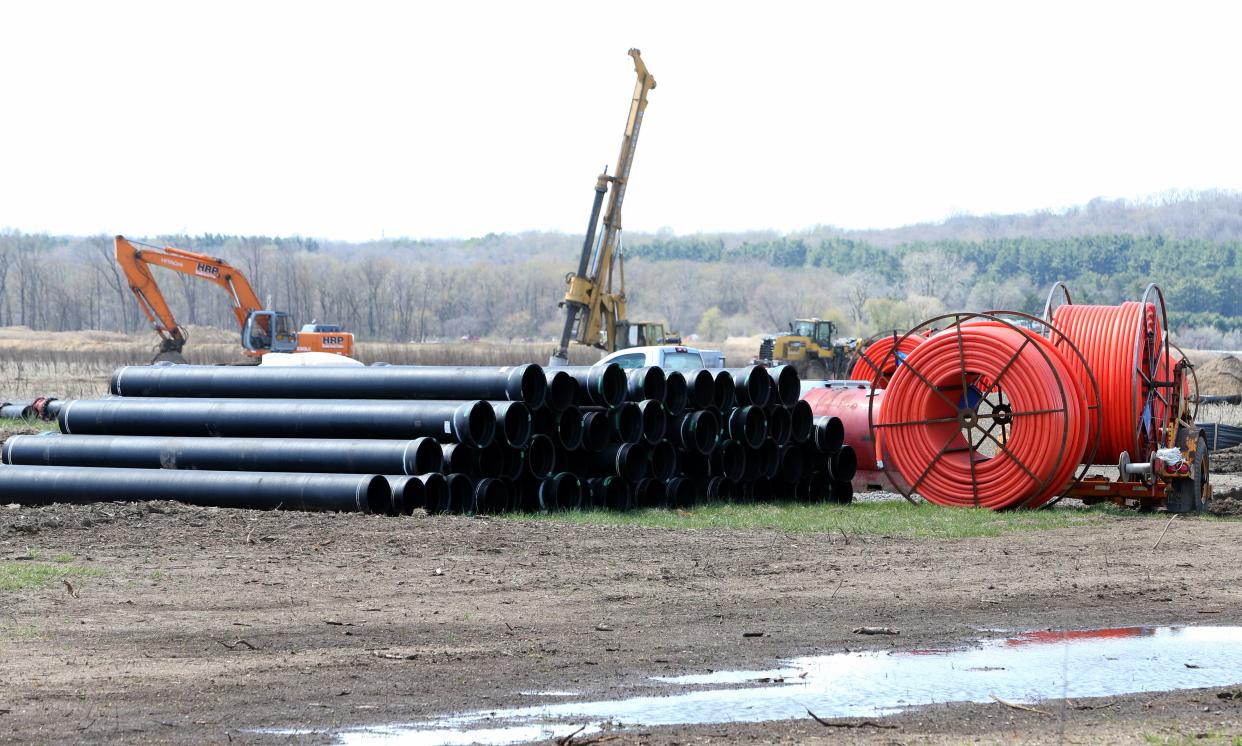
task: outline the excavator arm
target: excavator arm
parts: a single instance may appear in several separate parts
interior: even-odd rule
[[[568,361],[568,348],[571,341],[594,346],[603,346],[610,352],[616,349],[616,324],[626,317],[623,260],[617,249],[621,227],[621,212],[637,142],[647,102],[648,92],[656,87],[656,80],[648,71],[637,49],[630,49],[628,53],[633,59],[637,76],[622,144],[614,175],[603,174],[597,179],[590,221],[580,257],[578,271],[567,276],[568,287],[562,305],[566,310],[566,319],[559,345],[550,363],[554,365],[566,365]],[[596,229],[604,198],[611,184],[611,194],[603,219],[603,232],[597,248],[595,239]],[[613,261],[618,265],[619,293],[612,292]],[[606,344],[601,345],[601,331],[606,339]]]
[[[232,310],[243,329],[251,312],[262,310],[262,305],[250,284],[242,273],[222,259],[173,247],[158,247],[135,243],[119,235],[115,239],[115,255],[140,306],[161,338],[161,353],[180,353],[187,339],[184,330],[177,322],[160,289],[151,268],[152,264],[217,284],[229,294]]]

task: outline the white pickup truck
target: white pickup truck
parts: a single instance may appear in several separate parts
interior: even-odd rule
[[[635,369],[650,366],[658,366],[666,370],[685,370],[703,368],[724,368],[726,362],[722,351],[699,349],[677,345],[659,345],[628,348],[615,352],[598,361],[595,365],[600,366],[614,363],[625,369]]]

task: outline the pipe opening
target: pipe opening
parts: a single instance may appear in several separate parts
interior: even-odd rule
[[[642,479],[635,485],[634,494],[635,507],[640,509],[661,507],[665,500],[665,482],[653,479]]]
[[[793,365],[782,365],[769,370],[769,375],[774,379],[778,400],[781,405],[791,407],[799,400],[801,393],[801,380]]]
[[[716,402],[716,379],[711,371],[704,369],[696,369],[683,372],[687,386],[687,408],[697,410],[714,406]]]
[[[746,406],[733,410],[730,414],[728,420],[728,432],[731,439],[741,441],[752,449],[760,446],[767,435],[768,424],[766,414],[761,408],[753,406]]]
[[[473,507],[474,490],[475,486],[473,479],[466,474],[451,474],[446,478],[447,486],[447,501],[437,512],[444,513],[461,513]]]
[[[642,420],[642,437],[646,442],[654,444],[664,439],[667,426],[667,415],[664,406],[660,401],[653,399],[647,399],[638,404]]]
[[[543,406],[546,402],[548,383],[543,370],[540,366],[532,364],[520,366],[518,393],[521,401],[525,403],[530,409],[537,409]]]
[[[794,404],[788,408],[790,418],[791,440],[796,443],[804,443],[811,439],[814,429],[814,416],[810,403],[800,400],[795,400]]]
[[[532,420],[529,407],[521,402],[511,402],[504,405],[502,411],[498,416],[498,423],[501,427],[504,439],[507,444],[516,448],[524,447],[530,439],[532,428]]]
[[[592,401],[602,406],[609,407],[615,407],[620,405],[625,401],[627,394],[628,380],[625,370],[614,364],[593,368],[588,376],[589,395]]]
[[[690,429],[688,435],[686,447],[692,448],[702,454],[706,455],[711,453],[720,435],[720,427],[719,422],[713,413],[705,410],[693,414],[688,421]]]
[[[629,481],[636,481],[647,476],[649,459],[648,450],[645,445],[637,443],[624,443],[617,448],[615,458],[615,474]]]
[[[833,481],[831,485],[830,499],[833,503],[842,504],[851,504],[854,492],[851,481]]]
[[[841,419],[834,416],[815,418],[815,445],[822,453],[833,453],[843,445],[845,436],[845,430]]]
[[[415,475],[441,471],[443,467],[443,451],[439,443],[432,438],[422,436],[407,444],[404,462],[405,473],[409,475]]]
[[[858,462],[856,453],[850,445],[843,445],[831,458],[831,476],[836,481],[848,481],[853,479],[856,473]]]
[[[386,479],[381,476],[372,476],[363,480],[359,487],[359,507],[362,512],[383,515],[395,515],[393,491]]]
[[[582,416],[582,446],[588,450],[594,452],[602,451],[607,445],[611,439],[613,427],[606,412],[589,412]]]
[[[408,516],[413,514],[416,509],[426,509],[427,495],[428,490],[425,483],[415,478],[411,477],[403,480],[401,486],[402,514]]]
[[[436,470],[448,474],[458,473],[469,474],[478,474],[480,466],[479,449],[463,444],[441,444],[442,464],[440,469]]]
[[[526,467],[528,472],[537,478],[543,479],[551,476],[555,470],[556,460],[556,447],[551,439],[543,435],[538,435],[533,437],[526,451]]]
[[[626,511],[633,508],[629,483],[621,479],[608,477],[602,479],[597,482],[598,487],[595,493],[595,507],[619,511]]]
[[[715,376],[714,404],[716,409],[722,413],[733,408],[736,398],[735,385],[732,374],[725,370],[721,370]]]
[[[563,371],[545,371],[547,387],[544,403],[546,407],[556,411],[564,411],[574,403],[578,394],[578,382],[570,375]]]
[[[671,414],[678,414],[685,410],[688,395],[686,378],[681,371],[671,371],[666,374],[664,398],[664,406],[666,411]]]
[[[628,383],[628,398],[635,401],[652,400],[663,402],[666,390],[666,377],[662,369],[656,366],[650,366],[635,370],[630,370],[627,375]]]
[[[506,511],[509,495],[509,491],[505,483],[498,479],[484,479],[479,481],[475,489],[474,498],[474,504],[475,512],[492,515]]]
[[[528,454],[528,449],[524,449],[511,447],[503,447],[502,467],[500,477],[506,480],[515,480],[521,477],[525,470],[525,466]]]
[[[476,473],[462,472],[474,478],[498,478],[504,473],[505,447],[498,441],[494,441],[487,446],[476,451],[478,455],[478,468]]]
[[[695,494],[695,488],[691,480],[684,478],[675,478],[665,482],[664,501],[669,507],[685,508],[693,505]]]
[[[459,441],[477,447],[481,447],[491,443],[494,438],[496,426],[496,415],[491,405],[484,401],[476,401],[459,406],[455,414],[454,425]]]
[[[761,477],[769,480],[775,478],[780,471],[781,457],[780,446],[771,438],[767,438],[759,450],[762,460]]]
[[[734,480],[740,479],[745,469],[746,449],[736,440],[726,440],[718,445],[711,455],[712,474]]]
[[[778,445],[783,446],[789,442],[791,436],[792,424],[791,416],[789,410],[782,407],[778,407],[768,412],[768,434],[771,439],[775,440]]]
[[[677,451],[669,441],[660,440],[651,447],[649,459],[651,471],[654,478],[660,480],[666,480],[671,478],[677,470]]]
[[[765,367],[751,366],[738,373],[740,378],[735,379],[739,389],[738,394],[739,401],[744,395],[745,401],[741,403],[762,407],[768,403],[773,389],[773,383]]]
[[[780,478],[786,483],[795,483],[802,477],[804,464],[802,449],[791,445],[787,445],[781,448],[780,467]]]
[[[642,413],[637,404],[627,402],[610,411],[614,432],[623,443],[636,444],[642,440],[644,423]]]
[[[423,484],[423,501],[421,507],[428,513],[441,513],[446,512],[451,502],[447,478],[442,474],[433,473],[414,477]]]
[[[583,416],[577,407],[570,405],[560,413],[557,426],[557,439],[566,450],[578,450],[583,445]]]
[[[581,499],[581,486],[577,477],[569,473],[559,473],[550,478],[543,481],[539,488],[540,510],[548,512],[576,507]]]

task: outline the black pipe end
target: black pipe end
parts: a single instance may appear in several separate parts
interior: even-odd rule
[[[799,498],[805,502],[814,503],[822,503],[827,502],[831,499],[832,483],[826,474],[817,472],[805,476],[799,487]]]
[[[494,409],[498,409],[497,418],[497,423],[507,444],[516,448],[524,447],[530,439],[533,427],[532,422],[531,410],[525,403],[515,401],[496,405]]]
[[[575,508],[582,500],[582,484],[576,475],[567,472],[563,472],[543,481],[539,488],[540,511],[550,512],[558,510]]]
[[[497,424],[495,411],[487,401],[472,401],[459,406],[454,413],[452,424],[453,433],[459,442],[478,447],[482,447],[491,443],[494,438]]]
[[[634,493],[634,506],[641,509],[662,507],[665,501],[665,493],[666,489],[665,482],[653,479],[643,479],[635,484]]]
[[[834,481],[849,481],[853,479],[856,473],[858,464],[857,456],[853,448],[848,445],[843,445],[831,458],[831,475]]]
[[[838,417],[829,416],[815,418],[815,433],[814,438],[815,446],[823,453],[831,454],[841,448],[844,442],[845,434],[843,423]]]
[[[449,488],[447,479],[444,474],[430,473],[415,477],[423,486],[423,496],[422,505],[412,506],[407,498],[407,506],[412,510],[416,507],[421,507],[428,513],[437,513],[446,512],[451,505]]]
[[[516,448],[509,446],[503,447],[502,467],[500,478],[507,480],[515,480],[520,478],[526,469],[526,462],[529,449],[529,444],[527,448]]]
[[[650,468],[653,478],[661,480],[668,480],[676,473],[678,464],[677,451],[670,441],[660,440],[651,446],[649,456]]]
[[[736,481],[743,476],[745,469],[746,449],[741,442],[734,440],[726,440],[719,443],[711,455],[712,463],[712,472],[714,476],[721,476]]]
[[[786,445],[781,448],[780,469],[779,475],[782,481],[789,483],[795,483],[802,478],[804,469],[804,462],[802,449],[793,445]]]
[[[781,446],[770,437],[764,441],[759,451],[762,459],[761,478],[767,480],[775,478],[780,471],[781,459]]]
[[[523,402],[532,409],[538,409],[544,405],[548,395],[548,379],[544,376],[542,368],[532,362],[525,365],[515,365],[509,373],[509,379],[505,386],[505,394],[510,401]]]
[[[393,491],[387,479],[378,475],[368,475],[360,478],[356,493],[356,503],[360,512],[384,515],[397,515],[394,506]]]
[[[771,439],[775,440],[778,445],[783,446],[789,442],[792,431],[792,421],[790,410],[782,407],[777,407],[768,412],[768,434]]]
[[[791,440],[796,443],[804,443],[812,438],[814,431],[814,416],[813,411],[809,403],[803,400],[797,400],[787,410],[790,416],[790,423],[791,427],[790,436]]]
[[[610,412],[610,416],[614,433],[623,443],[632,444],[638,443],[642,440],[644,423],[642,413],[637,404],[630,402],[624,402]]]
[[[475,487],[474,498],[475,513],[493,515],[504,512],[507,506],[509,498],[509,490],[505,482],[499,479],[486,478],[479,481]]]
[[[628,481],[634,482],[648,476],[649,466],[649,450],[643,443],[623,443],[617,447],[614,463],[615,474]]]
[[[686,409],[699,410],[715,406],[717,398],[716,393],[716,377],[712,372],[706,369],[695,369],[683,372],[682,375],[686,382],[687,390]]]
[[[749,405],[734,409],[729,414],[727,422],[727,431],[730,438],[744,443],[750,448],[758,448],[767,436],[768,423],[766,413],[759,407]]]
[[[571,451],[577,450],[582,447],[583,439],[583,416],[577,407],[570,405],[563,410],[558,417],[557,430],[557,439],[562,447]]]
[[[467,445],[456,443],[454,444],[441,444],[442,460],[441,468],[437,470],[445,474],[461,473],[466,474],[478,474],[480,470],[480,449]]]
[[[131,366],[123,366],[116,369],[112,374],[109,381],[109,391],[112,395],[119,396],[123,396],[121,385],[121,380],[125,371]]]
[[[706,455],[710,454],[714,448],[720,434],[720,422],[711,411],[705,410],[693,414],[683,422],[683,430],[682,437],[686,448],[695,450],[700,453]],[[685,430],[688,426],[689,430]]]
[[[665,482],[664,501],[669,507],[686,508],[693,506],[695,499],[695,487],[690,479],[678,477]]]
[[[661,402],[655,399],[648,399],[637,403],[642,419],[642,438],[648,443],[653,444],[663,440],[665,436],[667,427],[667,416],[665,407]]]
[[[721,370],[715,376],[714,407],[722,413],[732,408],[736,400],[735,383],[732,374],[726,370]]]
[[[0,444],[0,464],[11,465],[11,451],[15,444],[18,440],[28,436],[22,435],[13,435],[6,439],[2,446]]]
[[[406,475],[415,475],[441,471],[443,467],[443,450],[440,445],[435,439],[428,437],[421,437],[409,442],[406,446],[403,462]]]
[[[684,411],[687,403],[688,394],[686,378],[681,371],[670,371],[666,373],[664,401],[665,410],[671,414],[679,414]]]
[[[473,478],[500,478],[504,472],[505,447],[499,440],[495,440],[489,445],[478,450],[478,473],[464,472]]]
[[[542,479],[550,477],[554,472],[556,464],[556,448],[552,439],[544,435],[535,435],[531,440],[526,451],[526,463],[527,471],[536,478]]]
[[[793,407],[800,398],[801,394],[801,383],[800,378],[794,366],[790,365],[781,365],[768,370],[769,375],[775,383],[775,389],[777,397],[777,403],[787,407]]]
[[[609,364],[592,368],[587,378],[589,399],[598,405],[612,408],[619,406],[626,401],[628,380],[624,369],[615,364]]]
[[[653,400],[663,402],[666,392],[666,377],[664,372],[659,366],[650,366],[627,371],[627,391],[628,399],[632,401]]]
[[[611,440],[613,429],[609,416],[604,412],[588,412],[582,416],[582,433],[581,444],[587,451],[598,452],[603,450]]]
[[[708,500],[723,502],[732,502],[734,497],[734,492],[737,482],[724,477],[713,477],[708,481],[706,491]]]
[[[592,507],[599,509],[604,509],[624,512],[633,509],[632,498],[629,483],[622,479],[615,477],[605,477],[589,480],[589,485],[592,495]]]
[[[465,474],[451,474],[446,477],[447,491],[446,502],[438,507],[437,513],[452,513],[473,512],[474,502],[475,482],[471,477]]]
[[[737,400],[742,404],[747,404],[762,407],[768,403],[772,392],[773,384],[767,369],[761,366],[751,366],[741,370],[734,374],[734,379],[736,387]]]
[[[572,405],[577,399],[579,386],[577,380],[564,371],[544,370],[547,389],[544,403],[547,407],[557,411],[563,411]]]
[[[854,492],[851,481],[840,481],[834,480],[831,484],[830,499],[833,503],[845,505],[852,503]]]

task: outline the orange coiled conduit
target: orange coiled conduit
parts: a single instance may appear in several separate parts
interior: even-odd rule
[[[1145,458],[1153,442],[1140,443],[1139,433],[1149,386],[1143,381],[1169,380],[1173,372],[1163,351],[1163,331],[1157,320],[1154,305],[1130,301],[1117,306],[1061,305],[1053,313],[1052,323],[1079,349],[1099,387],[1102,422],[1096,463],[1116,463],[1123,451],[1138,459]],[[1085,380],[1087,373],[1078,357],[1065,355],[1076,379]],[[1166,417],[1167,408],[1157,399],[1153,414],[1158,422]],[[1139,349],[1136,377],[1135,345]]]
[[[876,340],[866,347],[852,367],[850,374],[850,380],[870,381],[872,388],[886,388],[900,361],[909,355],[918,345],[924,341],[924,337],[916,334],[900,335],[895,333]]]
[[[999,509],[1039,507],[1060,494],[1072,479],[1087,444],[1087,400],[1062,354],[1041,336],[997,321],[962,323],[938,333],[917,346],[894,372],[875,425],[878,446],[912,491],[939,505]],[[964,403],[982,397],[993,404],[978,407],[983,416],[973,419]],[[1009,410],[1007,427],[985,433],[1006,406]]]

